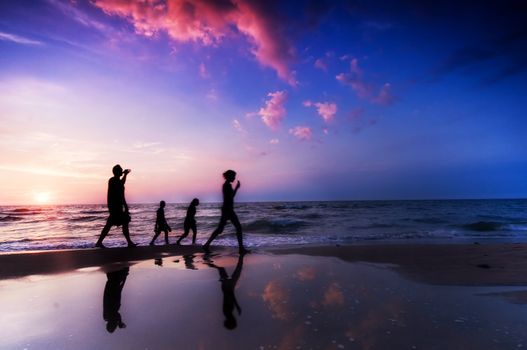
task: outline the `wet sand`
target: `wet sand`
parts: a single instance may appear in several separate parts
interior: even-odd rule
[[[334,257],[350,262],[366,262],[387,264],[403,275],[416,280],[432,284],[463,285],[527,285],[527,244],[514,244],[385,244],[334,246],[309,246],[255,250],[255,252],[270,253],[279,255],[288,254]],[[180,255],[202,253],[201,247],[196,245],[179,246],[173,245],[143,246],[132,248],[92,249],[0,254],[0,278],[22,277],[27,275],[65,272],[85,267],[98,266],[119,262],[132,262],[172,255]],[[234,248],[224,247],[213,247],[212,252],[235,252]]]
[[[216,248],[207,256],[197,247],[162,246],[98,250],[83,250],[1,255],[0,304],[1,348],[76,349],[304,349],[515,349],[527,346],[526,264],[527,246],[514,244],[468,245],[402,245],[398,244],[331,247],[305,247],[256,251],[241,258],[233,248]]]

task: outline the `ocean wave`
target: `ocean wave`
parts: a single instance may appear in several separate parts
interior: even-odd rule
[[[482,232],[493,231],[498,231],[503,229],[504,227],[503,223],[491,221],[479,221],[477,222],[470,223],[468,224],[462,225],[463,228],[472,231]]]
[[[6,216],[0,217],[0,222],[10,222],[23,220],[23,218],[16,216],[8,215]]]
[[[88,215],[84,215],[86,216],[80,216],[69,218],[68,221],[73,222],[90,222],[98,220],[101,220],[102,216]]]
[[[249,232],[260,232],[258,233],[267,232],[288,232],[296,230],[303,227],[308,224],[300,220],[286,219],[280,218],[282,219],[261,219],[253,221],[243,225],[244,231]]]
[[[462,229],[463,228],[470,231],[482,232],[503,231],[527,231],[527,222],[524,221],[520,222],[511,223],[507,223],[492,221],[479,221],[471,223],[462,225]]]

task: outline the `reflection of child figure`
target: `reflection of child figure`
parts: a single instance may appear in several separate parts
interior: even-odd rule
[[[176,243],[176,244],[180,244],[181,240],[188,236],[190,230],[193,230],[192,244],[195,244],[196,240],[197,229],[196,224],[195,218],[196,210],[196,206],[199,205],[199,199],[195,198],[194,198],[189,205],[184,223],[184,234],[180,237]]]
[[[160,208],[158,208],[156,216],[156,221],[154,230],[155,234],[151,242],[150,241],[150,245],[154,245],[154,242],[160,234],[162,232],[166,233],[165,234],[165,244],[169,244],[168,238],[168,234],[171,230],[171,229],[166,220],[165,216],[164,209],[166,205],[165,201],[161,201],[160,204]]]

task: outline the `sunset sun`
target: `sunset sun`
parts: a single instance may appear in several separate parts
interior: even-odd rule
[[[49,204],[51,199],[51,195],[49,192],[45,192],[44,191],[40,192],[35,192],[33,195],[33,201],[37,204]]]

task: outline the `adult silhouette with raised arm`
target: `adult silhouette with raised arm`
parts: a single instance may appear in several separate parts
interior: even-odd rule
[[[234,211],[234,198],[240,186],[240,181],[237,182],[236,186],[233,191],[231,184],[236,178],[236,172],[232,170],[228,170],[222,174],[225,180],[222,188],[223,196],[223,203],[221,211],[222,215],[218,226],[207,241],[203,247],[204,251],[208,251],[211,243],[219,234],[223,232],[226,223],[230,220],[236,229],[236,234],[238,242],[240,255],[249,252],[243,245],[242,227],[236,214]]]
[[[109,212],[109,216],[105,225],[95,246],[101,248],[105,248],[102,242],[109,232],[112,226],[122,226],[122,230],[128,244],[128,248],[137,246],[130,240],[129,229],[130,216],[128,206],[125,199],[125,184],[127,176],[131,170],[129,169],[123,170],[120,165],[115,165],[112,170],[114,176],[108,180],[107,204]]]
[[[164,209],[166,205],[166,201],[160,201],[160,206],[157,210],[156,215],[156,221],[154,230],[155,234],[150,243],[150,245],[154,245],[154,243],[157,238],[160,234],[162,232],[164,232],[165,236],[165,244],[169,244],[168,236],[168,232],[171,232],[171,229],[166,220],[165,215]]]
[[[236,299],[235,292],[235,288],[241,274],[243,266],[244,253],[241,253],[238,258],[238,261],[235,269],[230,278],[224,268],[216,265],[211,261],[210,261],[208,256],[204,256],[204,260],[207,265],[218,270],[221,284],[221,288],[223,295],[223,301],[222,310],[225,317],[224,324],[225,328],[231,330],[237,327],[237,321],[234,315],[234,309],[238,310],[238,315],[241,315],[242,310]]]
[[[122,290],[126,281],[130,269],[127,267],[120,270],[107,273],[107,281],[105,285],[103,300],[103,318],[107,323],[106,328],[109,333],[113,333],[117,327],[125,329],[126,325],[122,320],[119,310],[121,305],[121,300]]]
[[[196,212],[196,208],[199,204],[199,198],[194,198],[191,202],[188,208],[184,223],[184,234],[177,240],[176,244],[180,244],[181,240],[188,236],[190,229],[193,233],[192,240],[192,244],[196,244],[196,239],[197,229],[195,217]]]

